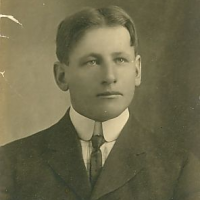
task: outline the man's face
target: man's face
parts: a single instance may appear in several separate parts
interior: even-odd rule
[[[91,29],[83,36],[73,49],[69,56],[69,65],[63,66],[64,74],[63,80],[68,86],[72,105],[77,112],[91,119],[98,121],[105,121],[116,117],[119,115],[128,107],[132,100],[134,95],[135,86],[140,85],[141,75],[140,56],[135,56],[134,49],[130,44],[130,35],[126,28],[120,26],[115,27],[106,27]]]

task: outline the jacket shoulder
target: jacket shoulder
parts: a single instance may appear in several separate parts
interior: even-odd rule
[[[3,153],[5,155],[8,157],[12,157],[27,156],[25,155],[30,156],[38,153],[42,153],[44,151],[48,144],[50,138],[58,132],[62,128],[62,124],[63,118],[55,124],[48,128],[38,132],[34,134],[29,136],[12,142],[0,147],[0,155],[1,157]]]

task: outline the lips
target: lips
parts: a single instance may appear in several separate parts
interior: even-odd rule
[[[117,91],[108,91],[100,93],[99,94],[98,92],[97,97],[106,97],[119,96],[123,96],[122,93],[121,93]]]

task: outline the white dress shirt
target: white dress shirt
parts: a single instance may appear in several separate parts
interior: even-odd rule
[[[91,153],[93,148],[92,146],[91,139],[93,134],[95,121],[85,117],[85,116],[81,115],[77,112],[76,112],[72,106],[70,108],[70,117],[73,124],[77,132],[80,139],[82,149],[82,153],[85,166],[88,172],[89,172],[90,160]],[[102,123],[103,133],[104,138],[106,142],[101,146],[102,158],[102,164],[103,166],[105,162],[118,137],[121,132],[121,131],[128,120],[129,116],[129,112],[127,108],[126,110],[117,117],[109,120]]]

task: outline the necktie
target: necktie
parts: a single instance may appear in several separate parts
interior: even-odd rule
[[[90,178],[91,184],[93,187],[95,183],[101,170],[102,166],[102,154],[100,148],[103,144],[105,141],[103,135],[102,128],[102,124],[99,122],[95,122],[94,134],[93,135],[91,140],[92,142],[93,150],[91,154],[90,165]]]

